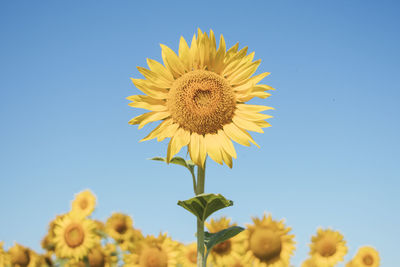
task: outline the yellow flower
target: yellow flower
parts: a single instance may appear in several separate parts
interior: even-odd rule
[[[264,214],[262,219],[253,218],[254,225],[247,225],[247,229],[245,230],[247,251],[246,255],[250,255],[255,267],[286,267],[289,265],[290,257],[295,249],[295,242],[293,241],[294,235],[288,235],[288,232],[292,229],[289,227],[285,227],[283,220],[279,221],[272,220],[271,214],[268,217]]]
[[[10,259],[9,254],[4,251],[3,246],[4,242],[0,242],[0,267],[4,267],[9,265],[10,263]]]
[[[118,243],[122,251],[133,251],[135,250],[138,243],[144,239],[144,237],[141,231],[137,229],[131,228],[130,230],[129,228],[124,238],[125,239],[120,240]]]
[[[181,252],[178,261],[182,266],[189,267],[197,267],[197,246],[196,242],[193,242],[192,244],[186,245],[181,246]]]
[[[55,224],[56,221],[63,218],[66,215],[64,214],[60,215],[57,215],[56,218],[51,221],[50,222],[48,226],[48,232],[41,242],[41,245],[43,249],[47,250],[48,253],[53,253],[55,249],[54,236],[55,236],[54,232]]]
[[[312,237],[312,242],[310,245],[310,255],[318,267],[333,266],[339,262],[343,261],[343,257],[346,255],[347,251],[346,241],[343,239],[343,235],[336,231],[330,230],[332,229],[322,230],[320,227],[317,231],[317,235]]]
[[[380,266],[380,259],[378,251],[372,247],[368,246],[364,246],[359,249],[355,257],[347,264],[346,263],[346,267],[376,267]]]
[[[315,262],[312,258],[310,258],[306,260],[302,263],[301,267],[318,267]]]
[[[85,190],[75,195],[75,199],[72,202],[72,208],[70,212],[71,216],[78,218],[84,218],[88,216],[92,213],[95,208],[96,204],[96,198],[94,194],[89,190]]]
[[[79,260],[88,255],[90,249],[99,243],[99,239],[94,232],[95,224],[92,220],[86,219],[78,219],[69,215],[67,215],[62,218],[59,218],[55,223],[54,234],[55,232],[54,241],[55,245],[56,255],[61,258],[72,258],[76,260]]]
[[[245,254],[247,255],[234,256],[230,257],[225,260],[225,264],[221,266],[228,267],[252,267],[253,265],[251,259],[251,255],[249,254]]]
[[[159,237],[155,238],[154,236],[147,236],[141,243],[138,247],[136,251],[132,252],[132,254],[125,254],[124,257],[125,267],[176,267],[179,252],[178,250],[179,244],[175,241],[171,240],[171,238],[167,237],[166,234],[162,235],[160,233]]]
[[[226,263],[230,258],[235,257],[240,257],[240,250],[242,249],[245,236],[240,234],[232,238],[220,243],[213,247],[210,253],[209,261],[215,265],[220,266],[226,265]],[[219,220],[215,220],[212,218],[209,223],[206,222],[205,224],[208,229],[210,233],[215,233],[235,225],[230,223],[230,219],[222,216]]]
[[[117,241],[117,242],[121,242],[129,237],[130,231],[133,227],[133,222],[131,217],[122,213],[114,213],[107,219],[105,227],[106,233]]]
[[[146,95],[132,95],[126,99],[133,101],[130,106],[151,111],[134,118],[128,122],[133,125],[139,124],[139,129],[151,122],[162,121],[148,136],[140,141],[150,140],[156,137],[158,142],[170,137],[167,153],[167,162],[186,145],[191,158],[198,166],[204,166],[204,162],[207,155],[212,159],[220,164],[224,162],[232,168],[232,157],[236,159],[236,152],[231,140],[248,147],[252,143],[258,146],[247,131],[263,133],[262,129],[271,125],[264,120],[272,117],[258,112],[274,108],[265,106],[244,104],[254,97],[266,98],[271,95],[264,91],[273,90],[269,85],[257,84],[270,73],[263,73],[252,77],[259,65],[261,60],[253,61],[254,52],[247,55],[247,47],[238,51],[238,43],[226,51],[225,40],[221,34],[218,50],[213,30],[209,35],[199,29],[198,36],[194,35],[190,48],[182,36],[180,40],[178,56],[167,46],[161,44],[163,64],[147,58],[148,69],[138,67],[139,71],[146,79],[132,79],[134,85]]]
[[[11,265],[17,267],[36,267],[38,263],[38,255],[33,251],[28,248],[25,247],[16,243],[15,243],[13,247],[10,248],[8,252],[9,254]]]

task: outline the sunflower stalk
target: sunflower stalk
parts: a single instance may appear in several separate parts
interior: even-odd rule
[[[205,256],[204,233],[204,221],[197,218],[197,266],[200,267],[206,267]],[[205,181],[205,173],[206,163],[204,163],[204,167],[200,166],[197,167],[197,176],[196,191],[196,195],[202,194],[204,193]]]

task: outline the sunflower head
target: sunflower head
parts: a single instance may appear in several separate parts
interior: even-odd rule
[[[138,245],[144,238],[144,237],[141,231],[138,229],[130,228],[127,233],[122,240],[121,239],[118,243],[120,247],[123,251],[134,251]]]
[[[126,239],[127,239],[130,233],[130,229],[134,228],[133,227],[133,221],[131,217],[125,214],[121,213],[115,212],[107,219],[105,226],[106,233],[116,240],[117,242],[121,242]]]
[[[158,237],[151,236],[147,236],[144,240],[140,242],[140,246],[138,246],[137,250],[132,252],[132,254],[124,254],[124,261],[128,266],[137,267],[161,267],[176,266],[178,258],[179,250],[179,244],[175,241],[165,235],[160,234]]]
[[[355,256],[346,266],[353,267],[379,267],[380,265],[380,259],[378,251],[372,247],[368,246],[365,246],[360,248]]]
[[[317,235],[312,237],[310,247],[310,255],[318,266],[332,266],[343,260],[343,257],[346,255],[347,251],[346,241],[343,239],[343,235],[336,231],[329,229],[324,230],[320,228],[317,231]]]
[[[291,254],[292,255],[295,248],[293,239],[295,235],[288,235],[288,232],[292,229],[289,227],[285,227],[283,220],[279,221],[272,220],[271,214],[267,218],[264,213],[263,219],[253,218],[254,225],[247,225],[246,235],[247,233],[247,254],[251,254],[253,261],[262,266],[275,266],[288,265]]]
[[[3,248],[3,246],[4,242],[0,241],[0,266],[7,266],[11,264],[10,261],[10,257],[9,253],[6,252]]]
[[[182,266],[193,267],[197,267],[197,244],[194,242],[188,245],[183,245],[180,250],[181,250],[181,253],[179,257],[178,261]]]
[[[91,191],[87,189],[75,195],[75,199],[72,202],[72,207],[70,212],[71,216],[73,216],[77,218],[84,218],[88,216],[92,213],[95,208],[96,204],[96,197]]]
[[[55,235],[54,237],[55,249],[56,255],[61,258],[71,258],[79,260],[88,255],[90,249],[99,243],[99,239],[94,232],[95,226],[94,221],[87,219],[78,219],[69,215],[57,220],[54,231]]]
[[[37,265],[38,261],[38,256],[35,252],[30,249],[16,243],[15,243],[13,247],[10,248],[8,252],[9,254],[9,260],[12,266],[28,267],[32,267]]]
[[[167,46],[161,44],[163,65],[151,59],[146,60],[150,69],[138,67],[139,71],[146,79],[131,79],[135,85],[145,95],[134,95],[127,98],[133,102],[128,105],[133,107],[146,109],[150,111],[132,119],[129,124],[139,124],[139,129],[150,122],[161,121],[159,125],[146,137],[142,141],[155,138],[159,141],[170,138],[167,154],[167,162],[186,145],[191,158],[198,166],[203,166],[207,155],[220,164],[224,162],[232,168],[232,157],[236,159],[236,152],[231,140],[248,147],[252,143],[258,146],[247,131],[263,132],[262,128],[271,126],[264,120],[272,117],[258,112],[273,108],[262,106],[244,104],[255,97],[266,98],[271,95],[265,92],[274,88],[258,83],[270,73],[263,73],[252,77],[259,65],[261,60],[253,61],[254,53],[247,54],[247,47],[238,51],[238,43],[226,51],[225,40],[221,34],[218,50],[213,30],[208,34],[199,29],[198,34],[194,35],[190,47],[182,36],[180,40],[178,55]]]

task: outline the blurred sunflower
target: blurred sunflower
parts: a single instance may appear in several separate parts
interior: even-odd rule
[[[310,245],[310,255],[318,267],[333,266],[339,262],[343,261],[343,257],[346,255],[347,251],[346,241],[343,239],[343,235],[336,231],[329,229],[325,230],[318,228],[316,236],[312,236],[312,242]]]
[[[129,230],[133,228],[133,221],[131,217],[122,213],[115,212],[108,218],[105,225],[105,229],[106,233],[118,242],[121,242],[126,239],[129,238],[130,231]]]
[[[14,246],[9,249],[8,254],[9,252],[10,261],[11,265],[17,267],[37,267],[38,261],[38,255],[33,251],[28,248],[25,247],[16,243],[15,242]]]
[[[124,257],[125,265],[123,266],[130,267],[175,267],[177,263],[179,251],[179,245],[177,242],[166,236],[166,234],[162,235],[160,234],[157,238],[153,236],[148,236],[141,242],[136,251],[132,252],[132,254],[125,254]]]
[[[5,243],[0,241],[0,267],[2,267],[10,265],[10,260],[9,255],[3,248],[3,244]]]
[[[221,266],[226,265],[226,261],[233,257],[239,257],[243,246],[245,235],[241,235],[239,234],[233,238],[229,239],[218,244],[212,248],[210,255],[210,262],[217,266]],[[237,224],[235,223],[230,223],[231,219],[222,216],[219,220],[215,220],[212,218],[209,223],[205,221],[205,224],[210,233],[215,233],[228,228]]]
[[[133,251],[135,250],[137,245],[144,239],[144,237],[141,231],[138,229],[130,228],[132,229],[128,229],[127,233],[124,237],[118,244],[120,247],[122,251]]]
[[[251,259],[251,255],[249,254],[245,254],[247,255],[234,256],[227,258],[225,261],[224,267],[252,267],[253,265]]]
[[[72,202],[72,207],[70,212],[71,216],[78,218],[78,219],[88,217],[86,216],[92,215],[91,214],[95,208],[96,204],[96,197],[91,191],[87,189],[75,195],[75,199]]]
[[[378,251],[372,247],[368,246],[365,246],[360,248],[355,256],[350,262],[346,264],[346,267],[376,267],[380,266],[380,259]]]
[[[306,260],[301,264],[301,267],[318,267],[315,262],[312,258],[310,258]]]
[[[253,218],[254,225],[247,225],[247,229],[245,231],[247,237],[246,242],[247,251],[246,255],[250,255],[255,267],[286,267],[289,265],[290,257],[293,253],[295,249],[295,242],[293,241],[294,235],[288,235],[288,232],[292,229],[289,227],[285,227],[283,220],[279,221],[273,221],[271,215],[267,216],[264,214],[262,219]]]
[[[54,239],[55,233],[54,235],[55,222],[59,219],[63,218],[66,215],[64,214],[60,215],[57,215],[56,218],[51,221],[50,222],[48,226],[48,231],[44,238],[42,239],[41,244],[42,248],[46,250],[49,254],[50,256],[53,252],[54,254],[55,246]]]
[[[182,245],[180,249],[181,251],[178,261],[182,266],[189,267],[197,267],[197,246],[196,242],[194,242],[188,245]]]
[[[90,249],[100,242],[100,240],[94,232],[95,224],[92,220],[88,219],[76,219],[75,217],[71,217],[69,214],[59,219],[55,222],[54,234],[55,233],[54,239],[56,255],[61,258],[71,258],[79,260],[88,255]]]
[[[238,43],[226,51],[225,40],[221,34],[218,50],[213,30],[209,35],[199,29],[197,38],[194,34],[190,48],[182,36],[179,45],[179,55],[165,45],[161,45],[163,64],[147,58],[149,69],[138,67],[139,71],[146,79],[132,79],[135,86],[146,95],[130,95],[127,99],[133,101],[129,105],[133,107],[146,109],[151,111],[131,119],[129,123],[133,125],[139,124],[139,129],[150,122],[161,121],[159,125],[147,136],[140,141],[149,140],[155,138],[160,141],[170,137],[167,153],[167,162],[186,145],[191,158],[198,166],[203,166],[207,155],[212,159],[220,164],[224,162],[232,168],[232,157],[236,159],[236,152],[231,140],[246,146],[250,146],[250,142],[258,146],[247,131],[263,133],[262,128],[271,126],[264,120],[273,117],[259,112],[274,108],[258,105],[250,105],[243,103],[255,97],[266,98],[271,95],[266,90],[273,90],[272,87],[258,83],[270,73],[263,73],[252,77],[260,64],[260,60],[253,61],[254,52],[247,55],[247,47],[238,51]]]

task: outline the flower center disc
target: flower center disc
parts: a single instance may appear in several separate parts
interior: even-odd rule
[[[117,221],[114,226],[115,231],[119,233],[120,234],[124,234],[127,230],[128,229],[126,224],[124,220],[119,220],[121,221]]]
[[[336,252],[336,247],[334,243],[332,241],[328,240],[322,240],[318,245],[317,249],[320,255],[324,257],[329,257],[335,254]]]
[[[363,257],[363,260],[364,264],[369,266],[373,264],[374,261],[372,256],[371,255],[367,255]]]
[[[167,267],[168,265],[168,260],[167,256],[164,252],[157,248],[149,248],[142,252],[142,254],[139,262],[139,266],[148,267]]]
[[[230,252],[231,246],[231,242],[230,240],[226,240],[226,241],[220,243],[214,246],[214,248],[212,250],[216,252],[216,253],[221,255],[228,254]]]
[[[85,198],[81,200],[79,204],[81,209],[84,210],[88,207],[88,200]]]
[[[281,239],[279,235],[275,232],[269,229],[259,228],[254,231],[250,238],[250,248],[256,257],[263,261],[268,261],[272,260],[277,257],[280,257],[281,247],[282,249]]]
[[[65,242],[66,242],[69,247],[74,248],[79,246],[83,243],[85,235],[81,225],[76,223],[71,223],[66,229],[64,235]]]
[[[197,263],[197,251],[193,250],[190,250],[187,255],[188,260],[192,263]]]
[[[11,263],[23,267],[28,266],[28,265],[30,261],[30,256],[28,250],[24,249],[19,249],[17,252],[13,253],[11,253]]]
[[[216,133],[226,124],[230,123],[234,114],[236,103],[234,92],[229,84],[224,78],[213,72],[202,70],[196,70],[185,74],[177,79],[173,84],[170,90],[167,104],[172,116],[173,120],[186,130],[200,134]]]
[[[105,261],[103,253],[98,249],[92,249],[88,256],[88,259],[90,267],[104,267],[105,265]]]

